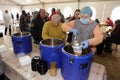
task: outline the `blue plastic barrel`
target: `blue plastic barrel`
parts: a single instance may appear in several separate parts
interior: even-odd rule
[[[79,56],[72,54],[71,54],[65,51],[67,50],[63,49],[66,47],[62,48],[62,52],[61,56],[62,60],[61,58],[62,62],[61,67],[61,73],[64,79],[65,80],[88,80],[89,75],[90,71],[91,64],[93,55],[94,54],[90,53],[83,55]]]
[[[47,39],[40,41],[40,47],[41,59],[47,61],[48,65],[48,70],[50,67],[50,63],[52,62],[56,62],[57,68],[61,68],[61,58],[62,48],[65,44],[63,40],[59,39],[51,38],[49,39]]]
[[[28,32],[22,32],[20,33],[16,33],[12,35],[12,38],[13,50],[15,54],[23,53],[27,54],[31,52],[32,50],[32,45],[31,34]]]

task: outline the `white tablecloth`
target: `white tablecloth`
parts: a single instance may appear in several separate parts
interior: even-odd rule
[[[19,58],[14,54],[12,50],[13,50],[11,46],[10,41],[9,42],[10,45],[6,46],[10,48],[9,49],[0,55],[2,55],[2,60],[6,67],[5,68],[5,72],[4,72],[6,76],[12,80],[63,80],[62,76],[61,75],[60,69],[57,70],[57,76],[55,77],[51,77],[49,73],[49,69],[48,71],[45,75],[41,75],[37,72],[33,72],[31,69],[31,65],[30,63],[25,65],[21,65],[19,61]],[[103,65],[93,62],[92,63],[91,68],[88,80],[107,80],[105,67]],[[39,45],[37,45],[33,44],[33,50],[29,55],[32,59],[32,57],[37,55],[39,56],[40,54],[39,49]],[[3,41],[5,39],[0,39],[0,43],[2,44],[3,42],[8,44],[9,43]],[[11,40],[7,38],[6,39],[5,41],[7,40]]]

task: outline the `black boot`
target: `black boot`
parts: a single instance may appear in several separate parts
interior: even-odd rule
[[[9,35],[11,35],[11,25],[9,25]]]
[[[5,36],[7,32],[7,27],[5,27]]]
[[[5,80],[5,75],[3,74],[1,75],[0,76],[0,80]]]
[[[9,28],[9,35],[11,35],[11,28]]]

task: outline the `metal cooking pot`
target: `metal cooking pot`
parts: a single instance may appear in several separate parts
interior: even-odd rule
[[[40,43],[40,47],[41,59],[47,61],[48,65],[48,68],[50,68],[50,63],[52,62],[56,62],[57,64],[57,68],[60,68],[61,66],[61,58],[60,57],[62,52],[62,48],[65,44],[63,40],[62,39],[50,38],[51,39],[46,39],[41,41]]]
[[[22,32],[20,33],[16,33],[12,35],[12,39],[13,49],[15,54],[23,53],[27,54],[31,52],[32,50],[32,43],[31,34],[28,32]]]

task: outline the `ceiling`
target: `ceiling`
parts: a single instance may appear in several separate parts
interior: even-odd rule
[[[18,5],[27,5],[40,4],[45,4],[56,3],[60,3],[73,2],[77,2],[79,0],[7,0]]]
[[[33,5],[34,4],[68,3],[68,2],[77,2],[80,1],[80,2],[91,2],[91,1],[94,2],[95,1],[96,2],[96,1],[113,1],[113,0],[7,0],[18,5]],[[117,1],[120,1],[120,0]],[[115,0],[114,1],[115,1]]]

